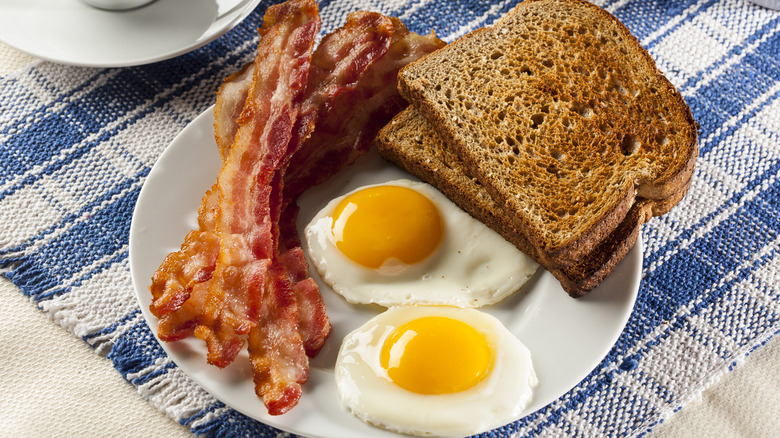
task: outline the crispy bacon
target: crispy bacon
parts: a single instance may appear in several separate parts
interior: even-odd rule
[[[283,266],[275,259],[265,278],[267,291],[275,291],[264,298],[264,304],[258,317],[260,323],[249,332],[248,345],[256,393],[263,401],[270,415],[282,415],[296,405],[301,395],[301,386],[308,378],[308,358],[304,352],[297,325],[298,320],[297,303]]]
[[[292,258],[274,259],[267,275],[266,290],[275,292],[264,297],[257,325],[249,332],[249,349],[257,395],[262,397],[269,413],[275,415],[284,413],[297,403],[301,393],[300,385],[290,385],[291,381],[304,382],[308,376],[308,362],[304,363],[307,354],[317,354],[331,329],[321,296],[315,282],[308,278],[308,270],[302,257],[288,267],[284,262],[292,262]],[[271,187],[270,217],[273,236],[279,236],[278,222],[282,209],[283,177],[286,164],[309,136],[315,125],[331,110],[333,101],[342,90],[354,87],[365,69],[387,52],[392,38],[393,22],[388,18],[376,13],[360,12],[350,15],[345,26],[325,37],[313,56],[310,77],[300,115],[293,130],[286,156],[282,158]],[[294,343],[289,342],[293,332],[299,334]],[[298,341],[306,353],[298,353]],[[309,313],[301,315],[299,304]]]
[[[272,415],[284,413],[295,405],[301,394],[301,384],[308,379],[308,357],[318,353],[331,329],[316,282],[309,277],[307,264],[294,226],[297,196],[305,189],[324,180],[365,151],[378,130],[404,105],[396,90],[395,76],[402,65],[444,44],[434,37],[420,37],[409,33],[399,20],[368,12],[351,13],[344,27],[326,36],[312,56],[313,39],[319,28],[317,5],[311,0],[292,0],[266,10],[255,62],[228,78],[219,91],[215,111],[215,137],[224,164],[214,187],[204,196],[199,211],[199,229],[189,233],[180,251],[170,254],[152,278],[152,312],[160,318],[158,333],[162,340],[173,341],[193,334],[207,342],[209,362],[221,367],[233,361],[247,338],[256,391]],[[330,162],[335,156],[342,162]]]
[[[194,288],[200,285],[205,287],[213,275],[219,250],[219,238],[215,233],[218,192],[216,184],[203,196],[198,216],[199,229],[191,231],[185,238],[180,250],[169,254],[154,274],[150,288],[153,299],[149,310],[161,320],[158,329],[158,335],[162,340],[171,341],[185,338],[194,331],[200,311],[193,309],[192,303],[180,314],[175,314],[190,297]],[[219,121],[215,122],[215,136],[223,162],[226,160],[238,127],[237,120],[244,105],[250,88],[254,70],[254,63],[250,63],[238,72],[228,77],[220,89],[215,107],[215,116],[227,115],[232,119],[229,124]],[[189,332],[184,331],[183,327],[189,327]]]
[[[298,246],[285,252],[281,257],[281,261],[287,270],[297,302],[299,310],[299,331],[308,357],[316,356],[324,344],[331,330],[331,326],[322,297],[317,284],[308,274],[308,267],[302,247]]]
[[[203,310],[203,306],[207,293],[208,281],[204,281],[196,284],[191,288],[191,293],[188,299],[176,310],[165,315],[158,321],[158,335],[161,340],[168,342],[177,341],[188,337],[193,334],[198,322],[198,319]]]
[[[311,137],[293,157],[285,177],[284,210],[281,221],[283,240],[281,244],[283,248],[294,248],[301,245],[295,226],[298,210],[296,202],[299,195],[308,189],[325,181],[368,151],[378,131],[408,104],[397,92],[397,75],[399,70],[408,63],[442,47],[446,44],[433,34],[424,36],[409,32],[400,20],[392,18],[395,30],[392,44],[387,54],[371,66],[361,78],[357,87],[339,95],[326,119],[317,125]]]
[[[301,116],[296,144],[299,148],[311,132],[311,129],[330,113],[337,96],[344,92],[355,88],[358,81],[371,65],[388,51],[394,35],[394,24],[392,19],[378,13],[362,11],[350,13],[343,27],[325,36],[316,51],[312,59],[311,76]]]
[[[313,127],[324,120],[331,111],[338,96],[355,89],[364,73],[370,70],[375,61],[382,58],[389,49],[392,42],[398,39],[399,29],[404,35],[408,33],[400,22],[373,12],[358,11],[349,15],[345,26],[325,36],[314,54],[307,93],[292,143],[299,146],[307,141]],[[308,267],[299,244],[285,249],[284,263],[300,307],[306,308],[306,312],[300,312],[300,331],[308,355],[314,356],[322,346],[330,330],[330,324],[315,281],[308,277]],[[240,72],[230,77],[218,93],[215,129],[227,138],[237,130],[236,123],[231,121],[234,116],[236,105],[232,103],[236,97],[246,93],[241,88],[246,86],[247,67]],[[290,150],[298,148],[291,144]]]
[[[151,312],[159,318],[163,319],[180,308],[189,298],[194,287],[210,280],[215,266],[219,247],[219,237],[214,233],[215,227],[215,207],[217,200],[217,191],[215,185],[203,197],[198,217],[199,229],[191,231],[187,236],[179,251],[171,253],[166,257],[158,270],[153,275],[150,289],[153,298],[150,308]],[[165,330],[159,330],[161,339],[167,340],[168,334]],[[181,315],[173,318],[182,319]]]
[[[294,141],[296,145],[290,149],[296,151],[307,143],[312,130],[332,112],[337,96],[356,89],[359,79],[389,50],[396,31],[393,20],[383,15],[372,12],[359,11],[349,15],[343,27],[325,36],[312,57],[312,69],[301,116],[298,122]],[[308,268],[302,249],[297,244],[296,247],[280,247],[279,251],[299,308],[299,330],[308,356],[315,356],[323,345],[331,329],[323,300],[315,281],[308,276]],[[289,202],[282,197],[276,219],[277,228],[284,206]],[[285,236],[280,235],[281,242],[289,240]],[[292,160],[293,153],[287,158]]]
[[[215,138],[223,162],[227,159],[238,129],[238,119],[245,105],[254,75],[254,62],[248,64],[237,72],[226,78],[218,91],[214,109],[215,121],[214,125],[215,131]]]
[[[320,27],[316,2],[300,0],[272,6],[266,12],[261,30],[251,88],[238,123],[239,127],[227,158],[217,178],[218,201],[216,215],[216,232],[220,238],[220,251],[201,314],[194,334],[208,343],[208,362],[221,367],[231,363],[244,343],[243,336],[260,323],[257,318],[262,306],[272,303],[271,296],[276,292],[265,287],[276,247],[273,229],[271,181],[287,152],[307,81],[315,37]],[[305,355],[297,330],[285,334],[289,345],[300,344],[300,355]],[[297,321],[297,306],[287,312],[292,313]]]
[[[225,158],[217,182],[219,197],[216,212],[216,232],[221,238],[218,259],[194,333],[208,344],[208,362],[222,367],[232,362],[244,344],[243,335],[249,335],[249,350],[257,394],[272,414],[284,413],[296,404],[301,392],[300,385],[308,379],[308,359],[298,331],[298,308],[287,277],[278,272],[276,257],[277,235],[274,231],[280,208],[281,177],[278,172],[286,162],[309,73],[314,40],[320,24],[316,4],[311,0],[289,2],[269,8],[266,12],[251,83],[233,142]]]
[[[323,182],[367,152],[376,134],[406,103],[397,92],[397,74],[400,68],[412,61],[445,45],[446,44],[433,35],[425,36],[410,33],[399,19],[392,18],[393,33],[391,45],[384,55],[370,65],[354,84],[342,88],[333,100],[328,111],[315,126],[314,132],[292,158],[285,177],[285,185],[283,211],[280,220],[280,251],[291,275],[298,300],[300,320],[300,329],[308,355],[316,354],[324,343],[323,329],[327,316],[315,281],[308,277],[308,269],[296,227],[298,208],[297,197],[306,190]]]

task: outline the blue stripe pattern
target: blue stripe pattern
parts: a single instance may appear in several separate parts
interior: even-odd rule
[[[636,306],[623,333],[602,363],[567,394],[530,416],[480,436],[643,436],[705,388],[709,376],[726,371],[780,332],[780,178],[780,14],[740,0],[604,0],[593,2],[613,13],[632,31],[687,100],[700,126],[701,151],[690,192],[675,210],[646,224],[643,277]],[[120,309],[106,315],[72,312],[62,323],[72,330],[77,325],[92,327],[82,338],[112,360],[117,370],[143,394],[165,385],[193,386],[165,355],[134,304],[127,263],[128,232],[133,208],[142,184],[156,158],[183,127],[211,104],[220,81],[252,58],[263,11],[274,1],[265,1],[237,27],[206,46],[173,59],[139,67],[111,69],[79,68],[40,62],[0,80],[0,269],[43,309],[77,308],[89,296],[96,308]],[[412,30],[424,34],[432,30],[449,42],[476,28],[491,23],[515,6],[517,1],[458,0],[447,2],[424,0],[371,1],[374,10],[401,17]],[[198,395],[189,410],[171,409],[170,415],[197,434],[220,437],[275,437],[280,432],[234,411],[206,394]],[[322,0],[323,33],[340,25],[348,13],[366,4],[356,0]],[[97,299],[87,293],[99,288],[102,293]]]

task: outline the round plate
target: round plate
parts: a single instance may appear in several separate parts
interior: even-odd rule
[[[146,64],[167,59],[182,54],[206,44],[229,30],[254,10],[260,0],[159,0],[135,9],[123,11],[111,11],[94,8],[79,0],[3,0],[0,4],[0,41],[14,48],[40,58],[64,64],[97,67],[116,67]]]
[[[632,310],[638,291],[642,261],[641,240],[615,270],[597,289],[579,300],[570,298],[551,274],[541,268],[522,289],[499,304],[479,309],[495,316],[530,349],[539,381],[532,401],[522,415],[527,415],[555,400],[580,382],[605,356],[621,332]],[[311,361],[310,379],[304,386],[304,393],[298,405],[282,416],[269,416],[262,402],[255,396],[247,353],[243,353],[228,367],[221,369],[207,364],[205,343],[195,337],[172,343],[162,343],[168,354],[180,368],[219,400],[250,417],[281,429],[303,435],[323,437],[378,437],[395,435],[361,422],[340,406],[336,392],[333,370],[340,343],[346,335],[382,310],[378,307],[356,306],[347,303],[320,280],[315,269],[310,269],[311,276],[319,283],[333,327],[332,333],[320,354]],[[213,108],[198,117],[179,134],[154,165],[139,195],[130,230],[130,261],[133,280],[142,311],[151,329],[156,333],[158,320],[149,311],[151,296],[148,290],[151,276],[168,253],[178,250],[187,232],[197,227],[197,210],[202,196],[213,184],[222,165],[213,134]],[[401,178],[416,179],[392,164],[386,163],[373,151],[325,183],[310,190],[300,199],[299,231],[331,199],[360,186]]]

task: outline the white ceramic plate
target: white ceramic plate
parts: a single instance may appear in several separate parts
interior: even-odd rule
[[[111,11],[94,8],[79,0],[2,0],[0,4],[0,41],[19,50],[43,59],[65,64],[96,67],[115,67],[139,65],[160,61],[182,54],[206,44],[229,30],[246,17],[256,7],[260,0],[157,0],[145,6],[127,11]]]
[[[522,290],[497,305],[481,309],[497,317],[530,349],[539,381],[533,400],[523,414],[529,414],[555,400],[577,384],[601,361],[619,336],[632,310],[639,288],[641,265],[641,242],[638,242],[609,278],[587,296],[576,300],[569,297],[550,273],[540,269]],[[333,327],[332,333],[321,353],[311,361],[310,380],[306,383],[300,403],[285,415],[273,417],[268,415],[261,401],[255,396],[247,354],[241,354],[233,364],[222,370],[207,364],[205,343],[193,337],[174,343],[161,343],[179,367],[205,389],[226,404],[251,417],[284,430],[308,436],[329,437],[380,437],[394,435],[362,423],[342,408],[337,399],[333,369],[340,344],[344,336],[376,314],[378,309],[350,305],[320,281],[315,270],[311,269],[312,276],[319,282]],[[156,333],[158,320],[148,310],[151,298],[148,288],[153,273],[167,254],[178,249],[188,231],[197,227],[197,210],[202,196],[216,179],[221,163],[213,135],[213,110],[209,108],[179,134],[155,164],[139,195],[130,231],[130,260],[133,279],[142,311],[151,329]],[[300,229],[331,199],[359,186],[400,178],[415,178],[382,160],[374,151],[324,184],[309,191],[300,200],[301,207],[298,225]]]

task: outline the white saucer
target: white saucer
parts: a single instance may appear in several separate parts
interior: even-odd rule
[[[64,64],[97,67],[117,67],[139,65],[160,61],[182,54],[206,44],[231,29],[253,11],[260,0],[157,0],[145,6],[125,11],[111,11],[95,8],[79,0],[3,0],[0,4],[0,41],[14,48],[40,58]]]

